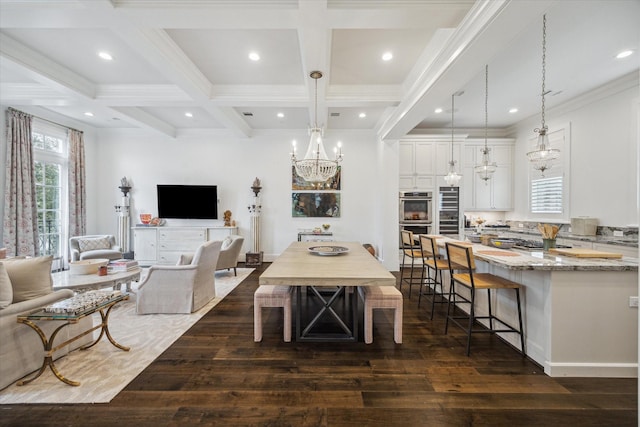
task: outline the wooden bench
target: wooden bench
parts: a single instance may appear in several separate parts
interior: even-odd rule
[[[254,341],[259,343],[262,339],[262,307],[282,307],[284,312],[284,329],[283,333],[285,342],[291,342],[291,325],[292,321],[291,310],[291,295],[292,287],[288,286],[284,286],[260,285],[254,294]]]
[[[362,286],[358,288],[359,294],[364,302],[364,325],[365,343],[369,344],[373,342],[373,309],[386,309],[384,308],[394,309],[394,341],[398,344],[402,343],[403,304],[403,297],[401,292],[394,286]]]

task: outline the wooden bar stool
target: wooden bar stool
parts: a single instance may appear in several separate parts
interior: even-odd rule
[[[445,328],[445,334],[448,332],[449,319],[467,333],[467,357],[470,353],[471,337],[472,333],[505,333],[509,332],[520,334],[521,352],[525,356],[525,348],[520,298],[520,284],[489,273],[474,273],[475,264],[471,245],[446,242],[446,249],[451,277],[451,281]],[[491,304],[491,289],[496,290],[505,289],[515,291],[517,306],[519,329],[513,327],[493,315]],[[488,316],[475,316],[475,301],[476,291],[487,289]],[[451,304],[455,308],[456,304],[469,304],[469,316],[450,314]],[[455,289],[456,285],[460,285],[470,290],[470,298],[460,294]],[[489,326],[483,324],[481,328],[474,328],[475,320],[488,319]],[[460,273],[454,273],[454,269],[465,271]],[[467,325],[463,324],[463,320],[467,320]]]
[[[401,230],[401,238],[403,250],[402,264],[400,274],[400,278],[399,289],[402,290],[403,283],[407,283],[409,286],[409,298],[411,298],[411,291],[412,285],[416,284],[420,286],[423,280],[424,268],[422,261],[423,255],[418,244],[417,246],[412,231]],[[420,266],[421,270],[420,276],[414,276],[414,267],[416,258],[421,260]],[[406,266],[405,262],[407,258],[411,259],[411,269],[409,277],[405,277]]]
[[[396,288],[392,286],[359,286],[358,291],[360,296],[364,302],[364,335],[365,343],[369,344],[373,342],[373,309],[386,309],[384,308],[394,309],[394,342],[398,344],[402,343],[403,304],[403,297],[401,292]]]
[[[262,307],[282,307],[284,312],[284,329],[283,333],[285,342],[291,342],[291,325],[292,321],[291,310],[291,296],[292,286],[260,285],[254,294],[254,341],[259,343],[262,339]]]
[[[442,282],[442,271],[449,270],[449,265],[448,260],[442,258],[438,252],[435,238],[427,235],[419,235],[420,246],[423,256],[423,263],[426,268],[426,273],[424,276],[423,287],[426,287],[426,292],[421,291],[419,295],[419,301],[418,306],[420,306],[422,293],[432,297],[431,312],[431,319],[433,319],[435,304],[444,304],[449,302],[445,297]],[[437,291],[438,284],[440,287],[440,292]],[[439,297],[438,301],[435,300]]]

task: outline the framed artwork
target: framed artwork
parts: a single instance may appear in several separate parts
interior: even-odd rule
[[[338,166],[336,174],[331,178],[325,182],[321,183],[311,183],[306,181],[301,177],[297,173],[294,166],[291,166],[292,172],[291,174],[292,178],[292,190],[301,191],[308,191],[341,190],[341,166]]]
[[[294,192],[292,195],[292,217],[340,217],[340,193],[335,192],[313,193],[304,193]]]

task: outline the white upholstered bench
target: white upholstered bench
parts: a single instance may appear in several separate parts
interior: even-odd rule
[[[262,339],[262,307],[282,307],[284,312],[284,329],[283,333],[285,342],[291,342],[291,324],[292,320],[291,311],[291,295],[292,287],[286,286],[260,285],[254,294],[254,341],[259,343]]]
[[[380,309],[387,308],[394,309],[394,341],[398,344],[402,343],[403,302],[403,297],[401,292],[394,286],[363,286],[359,288],[359,293],[364,302],[364,333],[365,343],[369,344],[373,342],[373,309]]]

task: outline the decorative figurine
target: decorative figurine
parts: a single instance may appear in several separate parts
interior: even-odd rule
[[[224,226],[228,227],[231,226],[231,219],[232,213],[230,210],[226,210],[223,214],[224,222]]]

